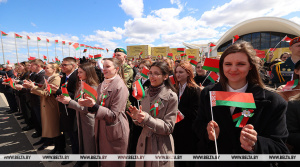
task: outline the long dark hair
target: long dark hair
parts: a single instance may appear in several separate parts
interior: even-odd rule
[[[176,90],[172,84],[169,78],[170,72],[170,70],[168,64],[165,62],[155,62],[150,66],[152,67],[154,66],[159,68],[164,76],[167,75],[168,77],[164,82],[165,86],[169,88],[173,91],[176,92]]]
[[[255,60],[256,54],[256,52],[250,43],[245,41],[243,41],[235,43],[226,49],[223,53],[220,59],[219,65],[220,81],[219,81],[222,86],[223,90],[226,90],[226,86],[228,82],[228,80],[224,73],[223,68],[224,59],[230,54],[232,53],[236,53],[241,52],[239,53],[244,53],[247,55],[249,63],[250,63],[251,69],[248,74],[246,78],[247,82],[253,85],[257,85],[263,88],[267,88],[266,87],[261,79],[258,69],[259,66]]]
[[[98,86],[99,82],[99,80],[94,67],[92,64],[93,63],[85,62],[87,63],[80,64],[78,67],[84,71],[86,72],[86,81],[85,81],[88,85],[93,86]],[[80,85],[81,83],[79,79],[79,76],[77,79],[77,83],[76,90],[78,91],[80,89]]]

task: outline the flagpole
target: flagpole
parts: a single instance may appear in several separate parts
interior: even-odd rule
[[[17,50],[16,37],[16,32],[15,35],[15,44],[16,52],[17,62],[19,62],[18,59]]]
[[[46,38],[46,40],[47,52],[47,57],[49,61],[48,49],[48,45],[47,42],[48,44],[47,40]]]
[[[75,51],[75,58],[76,56],[76,49],[74,47]]]
[[[62,56],[64,59],[63,50],[63,42],[62,45]]]
[[[56,40],[55,43],[55,57],[57,57],[56,50]]]
[[[30,57],[29,52],[28,39],[28,35],[27,37],[27,42],[28,54],[28,59]]]
[[[89,56],[90,54],[90,46],[89,48]]]
[[[214,132],[215,137],[214,138],[215,144],[216,154],[218,158],[218,153],[217,142],[216,138],[217,138],[215,131],[215,127],[214,130],[213,128]],[[214,121],[212,109],[212,104],[211,95],[211,91],[209,91],[210,95],[210,105],[211,111],[212,121]]]
[[[211,73],[213,71],[210,71],[210,72],[206,77],[202,83],[201,85],[203,85],[206,80]]]
[[[2,46],[3,58],[3,64],[5,64],[5,57],[3,47],[2,34],[1,32],[1,42]]]
[[[69,45],[69,58],[70,56],[70,43]]]
[[[40,60],[39,49],[38,40],[37,38],[37,42],[38,52],[38,57]]]

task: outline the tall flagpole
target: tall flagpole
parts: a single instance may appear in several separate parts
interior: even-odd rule
[[[80,52],[79,50],[80,54],[79,58],[81,58],[81,48],[80,50],[81,45],[79,48]]]
[[[55,43],[55,57],[57,57],[56,50],[56,40]]]
[[[75,56],[77,59],[76,54],[76,49],[74,47],[75,51]]]
[[[17,50],[16,37],[16,32],[15,35],[15,44],[16,52],[17,62],[19,62],[18,59]]]
[[[27,42],[28,54],[28,59],[30,57],[29,52],[28,39],[29,41],[28,36],[27,34]]]
[[[5,64],[5,57],[3,47],[2,34],[1,32],[1,42],[2,46],[3,58],[3,64]]]
[[[89,47],[89,56],[90,54],[90,48],[92,47]]]
[[[37,42],[38,52],[38,57],[40,60],[39,49],[38,40],[37,38]]]
[[[46,40],[47,52],[47,57],[49,61],[48,48],[48,43],[47,45],[48,42],[46,38]]]
[[[70,41],[69,43],[69,58],[70,56]]]
[[[64,59],[63,50],[63,42],[62,45],[62,56]]]

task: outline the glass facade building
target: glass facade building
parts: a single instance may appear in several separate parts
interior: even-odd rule
[[[294,38],[297,36],[293,35],[284,33],[276,32],[253,32],[255,33],[251,33],[240,36],[240,37],[238,40],[238,41],[243,40],[251,43],[254,48],[254,49],[263,50],[271,48],[274,48],[279,41],[283,39],[286,35],[290,38]],[[229,40],[220,46],[217,50],[217,52],[224,52],[226,48],[227,48],[232,44],[232,40]],[[282,48],[289,47],[289,43],[287,42],[282,42],[275,48]]]

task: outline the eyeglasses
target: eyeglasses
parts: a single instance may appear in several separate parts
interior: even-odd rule
[[[62,67],[66,67],[68,65],[73,65],[71,64],[63,64],[59,65]]]
[[[149,72],[148,75],[150,77],[158,77],[159,75],[163,75],[158,73],[153,73]]]

